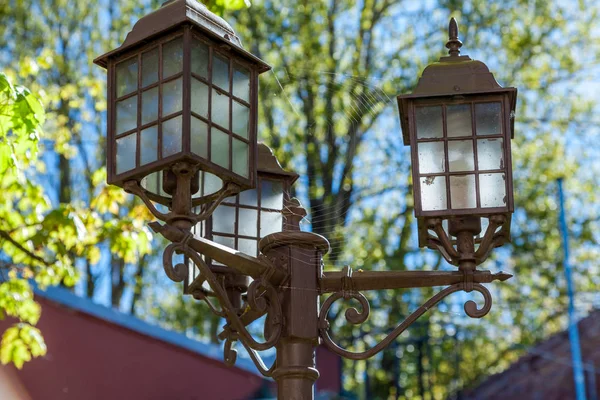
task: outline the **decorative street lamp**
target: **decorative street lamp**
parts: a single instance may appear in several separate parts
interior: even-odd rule
[[[235,341],[242,343],[262,375],[276,379],[279,399],[312,399],[319,372],[315,368],[315,348],[321,343],[337,354],[350,359],[365,359],[377,354],[427,311],[451,293],[476,290],[485,297],[481,309],[472,301],[465,302],[465,311],[470,317],[482,318],[491,309],[491,294],[482,284],[511,277],[507,274],[476,270],[494,248],[508,240],[512,202],[510,143],[517,89],[499,87],[484,64],[459,55],[460,43],[454,18],[450,23],[449,56],[426,68],[414,94],[398,97],[405,143],[412,145],[415,209],[418,219],[420,244],[440,251],[459,271],[353,271],[349,266],[340,271],[323,271],[322,258],[330,249],[325,237],[299,229],[306,212],[288,193],[298,174],[284,171],[266,145],[256,143],[257,78],[268,66],[244,50],[231,27],[195,0],[172,0],[137,23],[123,45],[95,61],[108,70],[108,181],[139,196],[161,222],[150,223],[151,228],[171,242],[163,253],[163,265],[168,278],[184,284],[184,292],[207,304],[214,313],[227,321],[219,337],[224,343],[224,360],[231,365],[236,361]],[[346,310],[346,321],[361,325],[369,316],[369,302],[361,291],[446,286],[411,314],[377,345],[359,353],[340,348],[330,337],[329,312],[336,300],[357,300],[362,308]],[[264,316],[264,340],[252,337],[246,326]],[[274,365],[265,366],[258,352],[275,347],[278,354]],[[174,254],[183,254],[187,262],[173,265]],[[486,232],[481,238],[481,218],[488,222]],[[154,202],[168,207],[168,212],[159,211]],[[319,300],[323,294],[331,294],[320,307]]]

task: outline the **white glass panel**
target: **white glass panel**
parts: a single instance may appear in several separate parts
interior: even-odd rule
[[[497,173],[495,174],[481,174],[479,178],[480,185],[481,207],[506,207],[507,203],[506,194],[505,174]]]
[[[239,203],[243,205],[254,206],[258,206],[257,190],[255,189],[250,189],[252,190],[247,190],[240,193],[239,196]]]
[[[233,100],[232,127],[233,132],[245,138],[248,138],[249,112],[249,108]]]
[[[473,140],[467,140],[463,141],[448,141],[448,153],[449,169],[451,172],[462,171],[474,171],[475,167],[473,147]]]
[[[144,165],[157,160],[158,156],[158,129],[157,124],[141,131],[140,146],[140,165]]]
[[[134,96],[127,99],[117,102],[116,107],[116,134],[124,133],[137,127],[137,108],[138,96]]]
[[[476,196],[475,175],[467,175],[465,176],[450,176],[450,181],[451,203],[452,209],[476,208]]]
[[[238,210],[239,214],[238,221],[238,235],[257,237],[258,211],[249,209],[239,208]]]
[[[282,232],[283,216],[280,212],[275,212],[261,211],[260,232],[260,237],[262,238],[272,233],[278,232]]]
[[[475,104],[476,124],[476,131],[477,135],[494,135],[502,133],[501,124],[501,102],[495,102],[493,103],[485,103]]]
[[[212,174],[207,172],[202,172],[203,179],[204,191],[204,195],[208,195],[213,193],[221,189],[223,185],[222,180],[216,176]]]
[[[417,107],[415,111],[416,116],[417,138],[421,139],[428,138],[443,138],[442,113],[442,106],[432,106],[430,107]]]
[[[213,127],[211,130],[211,161],[229,170],[229,153],[230,149],[229,140],[229,135]]]
[[[258,255],[258,242],[255,240],[246,239],[242,238],[238,238],[238,250],[248,255],[255,257]]]
[[[478,145],[478,162],[479,170],[487,170],[504,169],[505,167],[503,149],[503,140],[499,138],[495,139],[482,139],[477,141]]]
[[[117,64],[116,68],[117,98],[127,94],[131,93],[137,89],[138,77],[138,71],[137,56],[130,59]]]
[[[208,118],[208,113],[209,89],[207,85],[196,79],[192,77],[191,98],[191,110],[195,113],[203,117]]]
[[[142,125],[144,125],[157,120],[158,118],[158,102],[159,98],[158,87],[142,92],[142,110],[141,121]]]
[[[268,208],[280,210],[283,208],[283,183],[280,181],[264,180],[264,178],[261,182],[261,208]]]
[[[420,177],[421,206],[423,211],[446,210],[447,208],[447,199],[446,182],[444,176],[433,176],[429,177]]]
[[[209,53],[207,45],[199,41],[194,39],[192,42],[191,51],[191,71],[196,74],[202,76],[200,77],[208,78],[208,67]]]
[[[235,248],[235,239],[231,237],[226,237],[222,236],[214,235],[212,240],[215,242],[230,248]]]
[[[191,119],[191,152],[203,158],[208,159],[208,125],[204,122],[192,116]]]
[[[183,67],[183,49],[182,38],[180,37],[164,44],[162,48],[163,70],[163,79],[176,74],[182,71]]]
[[[136,145],[137,135],[134,133],[121,138],[116,140],[117,150],[116,169],[116,173],[119,174],[130,170],[135,168],[136,160]]]
[[[162,158],[178,153],[182,151],[182,117],[178,116],[162,123]]]
[[[159,185],[158,180],[158,173],[152,173],[143,178],[140,183],[142,187],[143,188],[149,192],[157,194],[158,192]]]
[[[232,172],[244,177],[248,177],[249,162],[248,157],[248,144],[245,143],[237,139],[233,138],[232,141]]]
[[[162,105],[162,116],[164,117],[182,110],[183,91],[182,90],[182,77],[177,79],[163,84],[162,93],[163,102]]]
[[[238,97],[245,101],[249,102],[250,80],[250,74],[249,70],[241,66],[234,64],[233,79],[233,92],[234,96]]]
[[[236,211],[235,207],[222,205],[216,208],[212,216],[212,228],[213,232],[217,232],[235,234],[235,225]]]
[[[213,73],[212,80],[213,84],[217,85],[224,90],[228,92],[230,87],[229,82],[229,60],[226,58],[215,54],[213,58],[212,75]]]
[[[157,82],[158,80],[158,69],[159,65],[158,52],[158,47],[152,50],[142,54],[142,86],[144,87]]]
[[[213,123],[216,123],[225,128],[229,130],[229,117],[230,97],[219,92],[213,89],[212,92],[211,119]]]
[[[470,104],[462,104],[460,105],[451,105],[447,106],[447,112],[446,116],[447,124],[447,134],[449,137],[466,136],[472,136],[472,129],[471,106]]]
[[[432,173],[445,172],[445,157],[444,142],[426,142],[424,143],[418,143],[419,172],[422,174],[427,173]]]

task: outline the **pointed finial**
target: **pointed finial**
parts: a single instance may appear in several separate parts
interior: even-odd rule
[[[445,46],[449,49],[450,56],[458,56],[460,53],[460,49],[462,46],[462,42],[458,38],[458,26],[455,18],[451,18],[449,24],[449,39]]]

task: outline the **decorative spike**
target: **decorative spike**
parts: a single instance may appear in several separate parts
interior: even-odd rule
[[[462,47],[462,43],[458,37],[458,26],[455,18],[451,18],[449,24],[448,33],[449,31],[449,39],[446,44],[446,48],[448,48],[450,56],[459,56],[460,52],[460,48]]]
[[[513,277],[513,275],[511,274],[505,273],[501,271],[501,272],[494,274],[494,279],[500,280],[501,281],[505,281]]]

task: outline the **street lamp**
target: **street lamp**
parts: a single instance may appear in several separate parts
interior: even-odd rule
[[[297,174],[283,170],[268,147],[256,141],[256,88],[258,75],[269,67],[243,49],[230,27],[195,0],[174,0],[166,2],[159,10],[139,20],[123,45],[95,61],[108,69],[109,86],[108,151],[109,181],[141,197],[156,217],[165,223],[153,222],[150,227],[170,242],[163,254],[164,271],[171,280],[184,283],[184,292],[207,304],[213,313],[227,321],[218,337],[224,341],[224,358],[229,365],[236,361],[235,341],[244,346],[260,373],[277,381],[279,399],[312,399],[318,374],[315,362],[315,348],[321,343],[338,355],[351,359],[366,359],[380,352],[422,315],[451,293],[477,291],[485,298],[481,309],[472,301],[465,302],[465,313],[478,319],[488,313],[492,305],[491,293],[481,284],[508,279],[511,275],[477,270],[493,249],[508,240],[512,200],[510,153],[516,90],[500,88],[484,64],[460,55],[456,21],[450,23],[449,55],[426,69],[414,94],[398,97],[405,143],[411,144],[415,190],[415,212],[418,218],[420,244],[440,251],[451,264],[459,266],[459,271],[356,271],[347,266],[341,271],[323,271],[323,257],[329,250],[329,242],[320,235],[299,230],[306,212],[297,200],[288,196]],[[329,311],[337,301],[358,300],[361,309],[351,308],[344,313],[348,323],[361,324],[368,318],[370,307],[362,291],[446,286],[410,315],[378,344],[358,353],[340,347],[330,336]],[[158,90],[158,114],[152,122],[143,117],[145,91]],[[174,98],[170,89],[180,79],[182,104],[167,115],[163,108]],[[246,327],[264,316],[264,338],[256,339]],[[274,364],[266,367],[259,352],[275,347],[278,355]],[[239,65],[245,68],[244,95],[235,87]],[[145,86],[144,67],[155,66],[154,81]],[[201,58],[194,59],[194,43],[204,47]],[[181,67],[164,66],[181,55]],[[183,254],[187,262],[174,264],[174,254]],[[172,131],[167,122],[176,118],[182,123]],[[484,236],[480,235],[482,218],[489,222]],[[206,127],[198,137],[195,125],[200,122]],[[154,203],[164,204],[170,211],[161,213]],[[154,62],[143,55],[156,50]],[[156,133],[145,137],[148,127],[156,127]],[[242,113],[234,110],[241,104],[248,109]],[[319,296],[329,294],[321,306]],[[149,150],[151,160],[144,164]],[[177,151],[169,152],[175,142]]]

